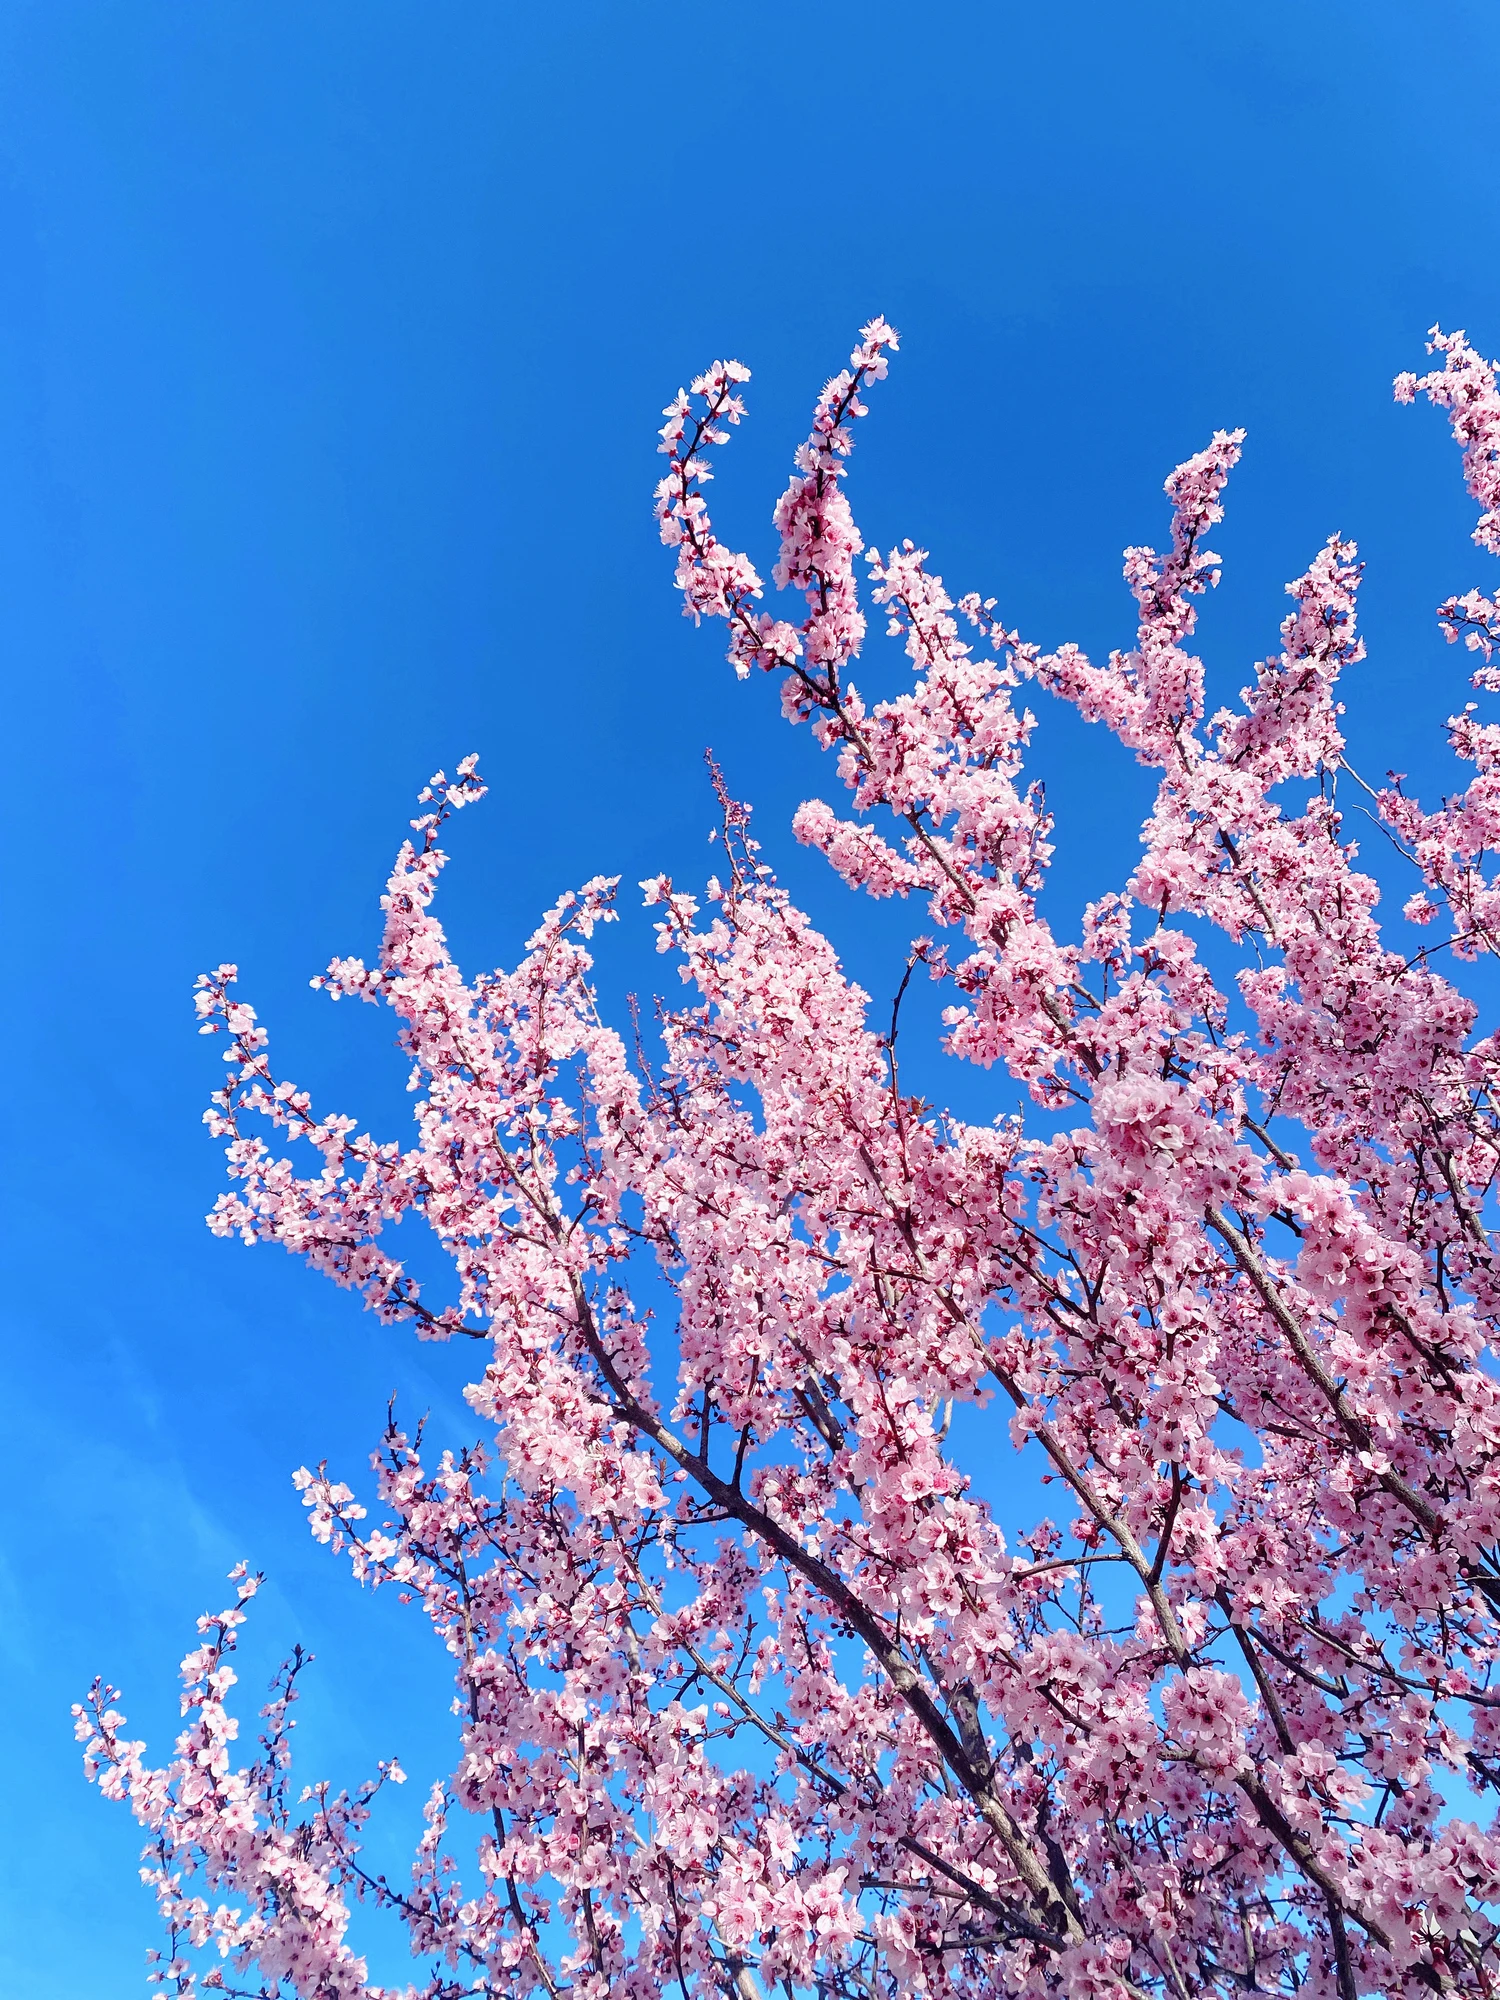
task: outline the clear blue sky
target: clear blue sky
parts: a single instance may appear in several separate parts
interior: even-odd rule
[[[1336,527],[1362,543],[1371,659],[1350,702],[1357,757],[1443,783],[1438,724],[1464,693],[1429,607],[1490,577],[1439,419],[1391,405],[1388,385],[1437,318],[1500,351],[1500,14],[1490,0],[1088,4],[604,4],[359,0],[13,0],[0,11],[0,652],[6,679],[4,1326],[12,1483],[4,1502],[0,1995],[136,1996],[154,1920],[134,1876],[135,1830],[81,1782],[66,1707],[103,1670],[155,1749],[170,1738],[174,1665],[241,1554],[272,1572],[246,1665],[251,1685],[295,1638],[320,1655],[304,1711],[304,1772],[349,1783],[394,1749],[423,1784],[452,1761],[442,1663],[414,1621],[361,1597],[306,1537],[287,1473],[325,1456],[357,1475],[389,1390],[457,1425],[461,1356],[416,1349],[286,1259],[212,1241],[199,1221],[222,1182],[198,1116],[217,1066],[188,1018],[192,975],[234,957],[292,1075],[398,1137],[406,1103],[387,1021],[307,992],[331,953],[374,949],[378,890],[417,784],[476,747],[495,790],[456,830],[445,918],[471,966],[509,958],[544,902],[593,872],[701,874],[711,811],[698,756],[712,742],[787,878],[883,993],[897,944],[789,841],[789,810],[832,776],[778,720],[771,689],[733,683],[718,638],[680,622],[648,513],[658,409],[682,379],[719,353],[752,365],[752,421],[720,459],[719,514],[764,557],[769,510],[814,393],[875,310],[901,327],[905,349],[860,440],[853,496],[870,535],[920,539],[955,585],[991,593],[1030,636],[1103,649],[1129,635],[1119,549],[1163,532],[1162,476],[1219,425],[1250,428],[1219,543],[1229,566],[1203,641],[1225,693],[1274,642],[1283,584]],[[1128,871],[1142,779],[1104,740],[1049,712],[1034,762],[1060,815],[1059,912]],[[608,940],[606,993],[661,983],[642,917]],[[970,1078],[966,1105],[988,1114],[1004,1086]]]

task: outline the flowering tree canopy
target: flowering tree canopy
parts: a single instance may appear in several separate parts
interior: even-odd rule
[[[803,805],[795,830],[856,887],[919,900],[929,926],[905,972],[947,983],[946,1048],[1019,1079],[1040,1111],[977,1125],[914,1098],[898,1069],[899,1007],[879,1013],[772,877],[722,780],[724,865],[701,902],[664,876],[643,885],[687,995],[634,1054],[595,1009],[587,944],[617,885],[596,878],[547,913],[517,969],[464,981],[432,913],[448,817],[483,795],[475,758],[434,778],[389,880],[379,964],[339,959],[315,985],[396,1010],[417,1096],[414,1144],[378,1143],[278,1076],[228,965],[200,981],[202,1032],[227,1036],[228,1077],[208,1113],[235,1182],[210,1219],[221,1235],[279,1242],[423,1337],[480,1342],[469,1398],[486,1441],[437,1456],[390,1415],[366,1501],[324,1467],[296,1474],[315,1535],[429,1619],[453,1659],[462,1742],[407,1881],[362,1862],[359,1831],[394,1763],[356,1794],[291,1789],[287,1740],[302,1655],[278,1679],[247,1762],[227,1706],[251,1573],[184,1663],[184,1733],[155,1767],[101,1683],[78,1713],[90,1772],[149,1829],[147,1867],[171,1934],[160,1986],[260,1996],[974,1996],[1409,1995],[1500,1990],[1500,1421],[1493,1196],[1500,1153],[1500,1045],[1425,951],[1388,950],[1343,820],[1339,674],[1359,659],[1356,549],[1335,536],[1291,586],[1280,644],[1233,706],[1207,716],[1194,607],[1220,570],[1206,545],[1242,436],[1223,432],[1169,478],[1170,546],[1125,552],[1138,634],[1104,663],[1028,643],[976,595],[953,601],[921,550],[865,551],[844,488],[854,429],[897,337],[877,319],[825,391],[777,512],[776,583],[804,608],[777,618],[750,559],[716,539],[703,454],[741,420],[744,367],[718,363],[668,406],[657,510],[689,616],[724,621],[735,671],[779,673],[785,712],[833,752],[853,808]],[[1063,943],[1040,912],[1051,822],[1021,773],[1033,719],[1015,697],[1033,682],[1075,705],[1160,776],[1137,868]],[[1408,918],[1448,925],[1448,963],[1497,948],[1500,730],[1469,706],[1448,727],[1472,782],[1431,811],[1393,785],[1368,800],[1415,872]],[[1487,550],[1500,555],[1500,389],[1464,336],[1434,333],[1435,371],[1396,385],[1449,411]],[[1041,1465],[1066,1517],[1007,1539],[954,1447],[981,1432]],[[356,1898],[404,1923],[420,1969],[402,1989],[376,1984],[347,1931]],[[906,645],[909,691],[868,705],[850,678],[870,603]],[[388,1246],[389,1224],[415,1210],[453,1258],[452,1298],[430,1303]],[[1499,692],[1500,601],[1470,591],[1438,612]],[[1212,927],[1245,961],[1227,990],[1199,948]],[[322,1169],[303,1172],[278,1143],[306,1142]]]

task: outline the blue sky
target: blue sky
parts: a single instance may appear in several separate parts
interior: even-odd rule
[[[1462,700],[1462,662],[1437,637],[1430,606],[1488,578],[1450,443],[1432,412],[1395,409],[1388,388],[1437,319],[1500,351],[1499,14],[1486,4],[1029,5],[603,4],[14,0],[0,12],[0,653],[7,673],[3,1340],[12,1443],[0,1601],[8,1801],[0,1822],[0,1994],[137,1995],[154,1921],[134,1874],[137,1834],[80,1779],[66,1707],[103,1670],[155,1749],[170,1737],[174,1665],[241,1554],[272,1574],[247,1656],[248,1693],[293,1639],[320,1655],[304,1710],[304,1772],[351,1782],[392,1750],[424,1781],[450,1760],[443,1664],[414,1621],[358,1595],[304,1533],[288,1472],[324,1457],[357,1474],[390,1390],[456,1427],[462,1356],[417,1349],[287,1260],[214,1242],[201,1227],[221,1168],[197,1121],[217,1066],[189,1022],[192,975],[233,957],[290,1074],[397,1137],[407,1108],[387,1021],[308,993],[331,953],[373,951],[379,886],[420,782],[476,747],[494,791],[457,825],[443,916],[470,966],[506,961],[558,891],[593,873],[701,875],[712,808],[698,759],[713,743],[784,876],[882,995],[899,960],[900,914],[874,922],[786,832],[796,801],[832,784],[811,743],[780,724],[771,688],[734,683],[717,637],[681,622],[648,512],[659,406],[716,354],[751,365],[751,421],[719,459],[718,516],[757,553],[814,393],[876,310],[901,327],[904,349],[861,437],[851,493],[871,539],[917,538],[957,588],[981,588],[1031,637],[1103,650],[1129,636],[1119,549],[1164,533],[1163,475],[1221,424],[1251,432],[1219,537],[1227,574],[1201,629],[1222,695],[1274,644],[1282,587],[1334,528],[1361,542],[1371,658],[1349,700],[1355,761],[1442,786],[1441,718]],[[1108,742],[1047,708],[1033,764],[1059,814],[1058,920],[1129,871],[1143,779]],[[601,968],[610,1006],[663,980],[632,902]],[[999,1078],[952,1086],[980,1116],[1010,1101]]]

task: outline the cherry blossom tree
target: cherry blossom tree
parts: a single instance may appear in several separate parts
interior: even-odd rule
[[[417,1096],[413,1144],[377,1142],[279,1077],[228,965],[199,982],[202,1032],[226,1036],[227,1077],[208,1114],[234,1179],[210,1220],[218,1234],[281,1244],[423,1338],[476,1342],[470,1401],[485,1441],[437,1454],[392,1412],[364,1499],[325,1466],[296,1473],[314,1535],[429,1621],[453,1660],[461,1741],[453,1775],[433,1788],[410,1879],[388,1880],[362,1860],[361,1831],[394,1762],[354,1794],[291,1787],[288,1748],[300,1653],[273,1686],[253,1753],[236,1749],[231,1656],[257,1579],[246,1570],[183,1664],[183,1734],[155,1766],[101,1683],[78,1712],[89,1772],[148,1829],[147,1867],[171,1936],[153,1977],[171,1994],[343,1996],[1090,1996],[1494,1994],[1500,1987],[1500,1386],[1493,1361],[1500,1045],[1439,970],[1497,948],[1500,730],[1468,704],[1448,729],[1473,778],[1439,807],[1362,784],[1345,760],[1338,678],[1358,660],[1355,546],[1333,537],[1292,585],[1280,643],[1233,706],[1207,716],[1194,619],[1220,563],[1206,546],[1242,436],[1224,432],[1169,477],[1170,546],[1125,552],[1137,637],[1105,662],[1028,643],[977,595],[952,600],[920,548],[865,551],[845,491],[854,427],[897,339],[876,319],[825,391],[777,512],[775,582],[801,609],[779,618],[750,559],[717,540],[704,497],[706,457],[742,418],[744,367],[718,363],[668,406],[657,510],[689,616],[724,622],[735,672],[780,675],[784,712],[833,753],[851,806],[803,805],[794,826],[851,885],[923,908],[905,974],[946,984],[945,1047],[1023,1083],[1038,1110],[980,1125],[917,1100],[899,1072],[900,1003],[878,1011],[773,878],[722,780],[723,863],[702,901],[664,876],[643,886],[686,993],[633,1048],[597,1014],[587,947],[617,884],[591,880],[545,915],[517,969],[464,980],[432,912],[448,819],[483,795],[474,757],[433,779],[389,880],[379,964],[337,960],[315,986],[396,1010]],[[1024,772],[1030,683],[1072,703],[1160,777],[1137,867],[1061,942],[1040,909],[1052,826]],[[1474,540],[1500,556],[1500,389],[1464,335],[1433,332],[1434,372],[1396,382],[1448,412],[1482,516]],[[1386,947],[1342,810],[1353,788],[1413,870],[1406,917],[1447,931],[1413,956]],[[1008,1540],[962,1466],[960,1435],[1042,1467],[1062,1517]],[[870,604],[911,658],[909,690],[868,705],[851,678]],[[378,1986],[348,1934],[356,1900],[406,1927],[414,1984]],[[452,1297],[430,1303],[389,1246],[390,1224],[420,1213],[453,1260]],[[1500,601],[1472,590],[1438,612],[1499,692]]]

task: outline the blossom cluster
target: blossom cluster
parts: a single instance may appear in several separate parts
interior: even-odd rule
[[[1136,637],[1101,664],[1007,630],[992,599],[950,597],[923,549],[865,550],[845,490],[855,427],[897,341],[877,319],[822,396],[776,516],[775,585],[801,595],[799,616],[770,617],[758,569],[713,532],[704,452],[743,418],[744,367],[718,362],[667,407],[657,511],[689,615],[725,622],[733,668],[780,671],[785,711],[831,751],[850,806],[803,805],[795,832],[868,894],[921,898],[929,923],[882,1018],[775,880],[721,779],[724,868],[700,900],[664,876],[642,885],[686,992],[634,1056],[596,1008],[589,947],[619,885],[596,878],[548,912],[515,970],[464,980],[432,910],[449,818],[483,794],[474,759],[432,781],[388,882],[380,963],[338,960],[318,985],[396,1011],[418,1098],[412,1143],[379,1142],[275,1075],[266,1036],[225,965],[199,983],[203,1031],[226,1037],[227,1076],[208,1113],[233,1178],[210,1226],[289,1249],[425,1337],[474,1339],[480,1444],[435,1454],[391,1415],[373,1463],[375,1514],[323,1466],[296,1475],[316,1537],[427,1618],[452,1659],[461,1742],[406,1884],[367,1869],[359,1831],[390,1765],[356,1795],[287,1792],[287,1740],[300,1655],[274,1687],[256,1756],[235,1767],[230,1658],[252,1578],[184,1663],[184,1733],[154,1768],[102,1684],[79,1712],[91,1772],[148,1828],[147,1868],[171,1936],[155,1978],[170,1993],[385,1997],[347,1938],[355,1898],[398,1918],[421,1967],[406,1996],[826,1996],[1112,2000],[1279,1993],[1314,2000],[1500,1991],[1500,1381],[1494,1367],[1500,1046],[1426,950],[1392,950],[1345,822],[1341,677],[1359,663],[1357,550],[1334,536],[1292,585],[1278,651],[1212,716],[1192,638],[1241,433],[1221,433],[1169,478],[1170,547],[1125,552]],[[1137,866],[1062,939],[1043,908],[1052,822],[1026,772],[1032,684],[1073,704],[1158,777]],[[1394,785],[1370,797],[1416,874],[1408,918],[1445,920],[1458,959],[1494,948],[1500,732],[1469,707],[1449,727],[1471,784],[1431,811]],[[1047,1115],[975,1124],[912,1096],[898,1068],[901,993],[919,973],[946,986],[946,1049],[1015,1077]],[[1450,411],[1487,550],[1500,554],[1500,388],[1462,335],[1433,335],[1441,366],[1396,386]],[[986,1433],[1043,1464],[1069,1518],[1005,1536],[954,1442]],[[912,663],[906,692],[869,704],[851,679],[872,606]],[[429,1302],[392,1247],[390,1224],[420,1214],[452,1259],[452,1295]],[[1438,613],[1487,657],[1496,607],[1473,592]],[[477,1874],[465,1888],[446,1836],[456,1813],[478,1825]]]

